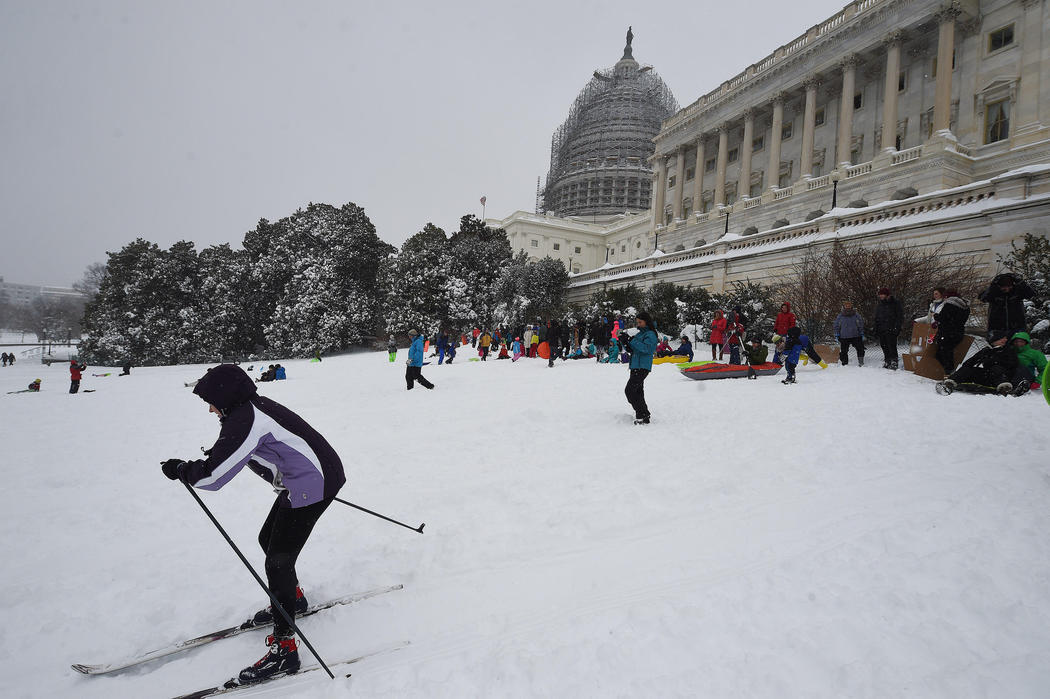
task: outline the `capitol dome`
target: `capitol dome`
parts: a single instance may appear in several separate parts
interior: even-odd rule
[[[605,216],[649,210],[652,172],[647,160],[655,151],[653,139],[659,132],[662,121],[677,112],[679,108],[670,90],[650,66],[641,66],[632,56],[633,34],[629,28],[623,57],[612,68],[596,72],[574,102],[565,121],[552,137],[551,163],[543,195],[543,210],[554,215],[584,217]]]

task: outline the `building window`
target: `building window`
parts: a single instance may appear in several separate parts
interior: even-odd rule
[[[676,183],[676,176],[673,175],[669,178],[668,183],[668,189],[672,189],[675,187]]]
[[[821,177],[823,168],[822,163],[814,163],[812,167],[812,171],[811,173],[812,177],[817,178]]]
[[[906,71],[900,71],[898,78],[898,92],[905,92],[907,85],[907,75]]]
[[[581,254],[581,247],[575,247],[574,250],[575,254]]]
[[[784,188],[791,186],[791,172],[783,172],[779,175],[778,182],[778,188]]]
[[[623,244],[621,246],[621,251],[622,253],[626,251],[626,246],[627,245]]]
[[[686,181],[692,181],[695,177],[695,168],[688,168],[685,173]]]
[[[1012,45],[1014,41],[1014,24],[1010,25],[989,33],[988,38],[988,49],[989,53],[997,51]]]
[[[553,245],[553,249],[556,251],[560,250],[560,243],[554,243]]]
[[[758,152],[764,150],[764,136],[760,136],[752,140],[752,152]]]
[[[683,205],[683,219],[688,220],[692,212],[692,205],[691,201]]]
[[[711,158],[705,161],[705,171],[710,172],[715,170],[717,166],[717,158]]]
[[[850,157],[850,161],[852,165],[856,165],[860,163],[861,154],[859,150],[851,150]]]
[[[536,240],[532,240],[530,243],[531,247],[538,248],[538,241]]]
[[[791,138],[793,134],[793,122],[788,122],[782,126],[781,140],[787,140]]]
[[[853,100],[853,109],[857,110],[861,109],[863,105],[863,93],[859,92],[854,95]]]
[[[930,76],[931,78],[935,78],[937,74],[938,62],[938,58],[934,57],[932,60],[932,72]],[[952,57],[952,70],[954,70],[956,66],[955,53],[953,50]]]
[[[761,196],[762,192],[762,187],[761,183],[756,183],[751,185],[749,193],[749,196],[753,198]]]
[[[988,144],[1000,141],[1009,137],[1009,110],[1010,104],[1009,100],[1003,100],[988,105],[986,108],[986,118],[985,143]]]
[[[729,163],[735,162],[738,158],[739,152],[738,148],[733,148],[728,151],[728,155],[727,159]]]
[[[816,108],[815,117],[815,126],[820,126],[824,124],[826,120],[826,113],[824,107]]]
[[[636,248],[640,248],[641,246],[640,240],[639,242],[636,242]]]

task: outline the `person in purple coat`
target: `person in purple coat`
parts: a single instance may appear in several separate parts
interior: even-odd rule
[[[342,462],[330,444],[302,418],[284,406],[257,393],[256,383],[239,367],[229,363],[211,368],[196,384],[193,392],[209,404],[209,411],[218,415],[221,425],[218,439],[202,460],[169,459],[161,464],[164,475],[204,490],[219,490],[245,467],[269,482],[278,494],[259,534],[259,542],[265,554],[265,570],[269,588],[290,617],[305,610],[308,604],[298,584],[295,563],[316,523],[346,481]],[[253,626],[273,623],[273,634],[267,638],[268,652],[261,660],[241,671],[239,678],[242,683],[258,682],[273,675],[295,672],[301,665],[293,629],[283,616],[267,608],[256,613],[248,623]]]

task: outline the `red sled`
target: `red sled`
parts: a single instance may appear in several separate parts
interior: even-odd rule
[[[713,363],[708,363],[702,365],[685,368],[681,370],[682,374],[688,378],[695,380],[720,379],[727,378],[743,378],[748,376],[749,368],[753,368],[758,376],[776,375],[782,368],[781,364],[767,363],[752,366],[744,365]]]

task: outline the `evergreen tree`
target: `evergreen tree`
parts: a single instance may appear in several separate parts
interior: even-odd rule
[[[1011,253],[1005,258],[1000,257],[1000,261],[1009,270],[1014,272],[1031,286],[1036,295],[1034,299],[1025,300],[1026,323],[1030,327],[1033,340],[1039,340],[1045,349],[1047,339],[1050,335],[1050,240],[1044,237],[1026,233],[1020,246],[1015,242],[1011,243]]]
[[[430,222],[422,230],[405,241],[399,254],[392,255],[384,262],[381,284],[385,291],[382,303],[382,312],[387,333],[405,333],[413,328],[428,335],[436,334],[449,317],[449,257],[445,232]]]

